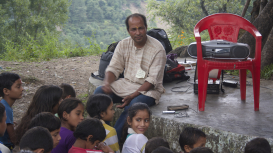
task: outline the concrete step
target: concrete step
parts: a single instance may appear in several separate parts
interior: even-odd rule
[[[247,94],[246,102],[242,102],[240,99],[240,91],[239,87],[237,88],[224,87],[226,93],[212,94],[208,94],[205,105],[205,112],[199,112],[197,108],[198,104],[198,95],[193,93],[193,80],[194,70],[189,70],[188,73],[191,77],[189,81],[176,84],[177,80],[171,83],[164,84],[166,91],[161,97],[159,105],[150,107],[153,113],[149,129],[145,134],[148,138],[157,137],[163,137],[168,141],[172,150],[177,153],[181,151],[178,141],[180,133],[182,132],[183,128],[189,126],[198,128],[205,132],[207,136],[207,142],[206,146],[212,149],[216,153],[239,153],[243,152],[246,143],[252,139],[258,137],[264,137],[269,141],[273,151],[273,106],[272,102],[273,96],[273,82],[269,80],[261,80],[260,99],[260,111],[254,111],[253,87],[249,85],[246,92]],[[167,106],[180,105],[185,104],[189,105],[189,109],[181,112],[188,115],[188,117],[177,118],[172,114],[162,114],[162,111],[167,110]],[[89,80],[89,92],[92,94],[95,88],[102,84],[102,81],[91,78]],[[115,118],[112,124],[114,124],[117,118],[118,118],[122,111],[121,109],[116,109]],[[172,87],[181,87],[179,92],[173,92]],[[226,75],[224,79],[237,79]],[[249,84],[253,84],[251,78],[248,79]]]

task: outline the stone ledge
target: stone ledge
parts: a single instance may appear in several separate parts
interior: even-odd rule
[[[153,137],[162,137],[168,141],[172,151],[176,152],[177,153],[181,153],[181,149],[179,143],[179,136],[182,131],[183,128],[188,127],[194,127],[202,130],[207,136],[207,141],[206,146],[212,149],[214,153],[242,153],[244,150],[245,144],[249,141],[257,137],[253,136],[250,136],[238,134],[226,131],[218,130],[208,126],[202,126],[175,121],[170,119],[160,117],[152,115],[150,125],[148,130],[145,134],[148,138],[149,139]],[[115,114],[113,122],[111,123],[112,127],[122,112],[124,110],[122,109],[115,108]],[[273,139],[267,138],[271,146],[272,149],[273,147]]]

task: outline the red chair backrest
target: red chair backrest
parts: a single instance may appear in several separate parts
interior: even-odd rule
[[[207,29],[209,33],[211,41],[212,40],[216,39],[220,39],[227,40],[233,42],[237,42],[239,30],[243,29],[249,32],[250,32],[254,37],[256,32],[258,32],[256,28],[247,20],[246,19],[234,14],[224,13],[217,13],[219,14],[214,14],[206,17],[200,20],[196,25],[194,29],[194,33],[198,31],[200,34],[202,31]]]

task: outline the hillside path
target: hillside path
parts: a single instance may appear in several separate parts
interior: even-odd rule
[[[19,74],[22,79],[23,83],[24,90],[22,99],[17,100],[13,106],[14,116],[14,121],[19,123],[21,118],[27,109],[31,101],[33,96],[38,88],[43,85],[59,85],[62,83],[67,83],[73,86],[76,92],[78,98],[82,99],[86,98],[87,94],[88,86],[88,80],[90,76],[91,72],[97,71],[99,66],[99,62],[100,56],[89,56],[85,57],[80,57],[53,59],[49,61],[35,62],[24,62],[4,61],[0,61],[0,73],[4,71],[12,72]]]

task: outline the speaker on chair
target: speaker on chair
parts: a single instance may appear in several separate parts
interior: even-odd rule
[[[225,59],[233,59],[242,60],[247,59],[250,53],[250,49],[249,45],[241,43],[235,43],[223,40],[213,40],[209,41],[205,41],[201,42],[202,46],[202,50],[203,58]],[[190,44],[188,48],[188,54],[193,58],[197,58],[197,49],[196,42],[194,42]]]

